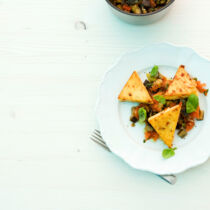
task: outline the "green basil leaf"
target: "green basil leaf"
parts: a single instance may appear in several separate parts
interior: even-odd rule
[[[153,97],[155,98],[154,99],[160,103],[164,105],[166,103],[166,99],[162,96],[161,95],[157,95]]]
[[[204,91],[204,94],[206,97],[209,91],[209,89],[208,89]]]
[[[194,95],[196,94],[191,94],[188,98],[186,105],[186,111],[187,113],[191,113],[195,111],[196,111],[197,108],[199,104],[199,101],[198,96]]]
[[[154,78],[158,76],[158,71],[159,67],[155,65],[152,69],[150,73],[150,76]]]
[[[191,103],[187,103],[186,106],[186,111],[187,113],[191,113],[195,111],[196,110],[192,104]]]
[[[164,159],[167,159],[172,157],[176,154],[175,153],[174,151],[178,148],[167,148],[169,149],[165,149],[162,151],[162,155]]]
[[[146,74],[147,78],[152,85],[152,82],[156,81],[156,78],[152,77],[151,77],[150,73],[148,73]]]
[[[139,121],[140,123],[144,123],[147,117],[147,113],[145,109],[143,107],[138,110],[139,117]]]

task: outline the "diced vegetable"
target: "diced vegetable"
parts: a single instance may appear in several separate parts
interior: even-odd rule
[[[154,100],[154,104],[151,105],[151,108],[153,112],[158,112],[162,111],[163,105],[164,104],[157,102],[159,101]]]
[[[203,110],[199,110],[199,117],[196,119],[200,121],[204,119],[204,111]]]
[[[141,11],[138,5],[136,4],[131,6],[131,11],[136,14],[141,14]]]
[[[149,125],[146,125],[145,128],[145,132],[149,132],[154,131],[153,127]]]
[[[164,88],[163,84],[163,80],[161,79],[156,79],[158,80],[154,81],[152,86],[150,90],[153,92],[157,92],[160,88]]]
[[[142,5],[145,7],[150,7],[151,6],[150,1],[151,0],[142,0]]]
[[[147,117],[147,113],[145,109],[143,107],[138,110],[139,117],[139,121],[140,123],[144,123]]]
[[[152,8],[155,8],[156,6],[156,4],[154,0],[150,0],[150,4]]]
[[[178,135],[182,138],[183,138],[187,135],[187,131],[184,129],[180,129],[180,132],[179,130]]]
[[[159,137],[159,135],[154,131],[146,131],[145,134],[145,140],[153,139],[155,142]]]
[[[186,125],[186,131],[189,132],[194,126],[195,125],[194,120],[191,120],[187,122]]]
[[[177,103],[173,101],[166,101],[166,107],[172,107],[176,105],[177,105]]]
[[[134,123],[135,123],[139,120],[138,107],[132,107],[131,112],[130,121]]]
[[[147,10],[146,9],[142,4],[141,9],[143,14],[147,14]]]
[[[120,4],[118,4],[117,7],[122,10],[123,10],[122,5]]]
[[[172,81],[173,80],[171,80],[167,78],[161,74],[159,72],[159,76],[162,81],[162,88],[165,92],[167,90],[169,86]]]
[[[131,116],[130,119],[131,122],[135,123],[139,120],[134,116]]]
[[[131,11],[131,7],[126,4],[125,3],[122,7],[123,10],[129,12]]]
[[[143,84],[144,84],[144,85],[147,89],[151,88],[153,84],[150,82],[148,81],[150,80],[145,80]]]
[[[196,110],[196,111],[193,112],[189,115],[194,119],[198,119],[199,117],[200,107],[198,106]]]
[[[197,89],[198,89],[200,93],[204,93],[205,97],[207,95],[208,91],[208,89],[203,88],[207,85],[204,83],[203,84],[199,81],[197,81]]]

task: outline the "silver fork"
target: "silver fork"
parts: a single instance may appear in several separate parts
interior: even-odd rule
[[[108,147],[103,139],[99,130],[95,129],[92,134],[90,138],[93,141],[101,146],[106,150],[110,152],[112,151],[108,148]],[[172,185],[174,185],[176,182],[176,176],[174,175],[162,175],[154,174],[156,175],[165,181]]]

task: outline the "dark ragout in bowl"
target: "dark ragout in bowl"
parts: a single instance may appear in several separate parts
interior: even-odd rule
[[[171,2],[171,0],[110,0],[111,3],[118,8],[123,11],[129,13],[138,14],[136,15],[145,14],[151,13],[157,11],[161,9]]]

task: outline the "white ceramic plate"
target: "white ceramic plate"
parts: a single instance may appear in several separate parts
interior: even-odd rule
[[[149,46],[125,54],[118,59],[105,75],[100,88],[98,101],[96,111],[99,124],[102,135],[111,151],[120,157],[131,166],[137,169],[149,171],[158,174],[164,174],[179,173],[185,170],[203,163],[208,159],[210,152],[210,141],[209,137],[210,125],[209,107],[210,101],[210,96],[199,95],[200,107],[205,111],[205,117],[204,121],[196,121],[196,126],[188,135],[184,140],[175,135],[174,146],[178,148],[174,157],[166,160],[162,158],[162,150],[166,147],[160,139],[156,142],[150,141],[143,143],[144,135],[144,126],[137,123],[135,127],[131,127],[131,123],[129,119],[131,112],[131,108],[136,103],[123,102],[119,102],[117,97],[126,82],[135,69],[143,81],[146,78],[145,73],[150,71],[154,65],[158,65],[161,73],[169,77],[173,77],[181,64],[185,65],[186,69],[193,77],[197,77],[200,81],[206,83],[210,88],[210,62],[197,54],[192,49],[184,47],[180,47],[164,43]]]

